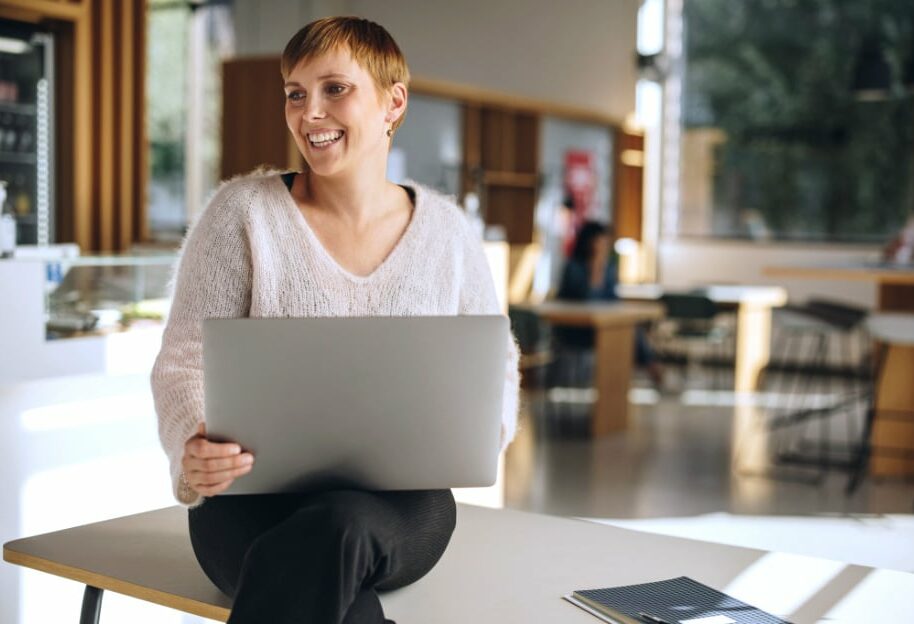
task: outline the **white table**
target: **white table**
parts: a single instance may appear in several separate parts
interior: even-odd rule
[[[599,621],[560,598],[572,590],[639,583],[685,575],[798,624],[828,623],[908,622],[914,612],[914,574],[869,568],[810,557],[775,553],[664,536],[562,518],[460,505],[456,532],[442,560],[425,578],[406,588],[382,596],[385,613],[400,624],[572,623],[595,624]],[[220,621],[226,620],[231,602],[205,578],[195,561],[187,535],[186,511],[174,507],[11,542],[4,546],[4,560]]]

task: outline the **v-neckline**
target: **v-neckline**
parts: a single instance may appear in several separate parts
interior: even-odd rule
[[[280,186],[284,199],[285,205],[294,212],[293,219],[297,221],[308,240],[328,265],[349,280],[359,283],[365,283],[370,281],[386,269],[400,253],[415,229],[421,202],[419,190],[413,185],[400,185],[409,195],[413,205],[409,222],[397,241],[389,252],[371,272],[365,275],[358,275],[345,268],[326,248],[309,223],[292,195],[291,191],[280,174],[273,176],[274,183]]]

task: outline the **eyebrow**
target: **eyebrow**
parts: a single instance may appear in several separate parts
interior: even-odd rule
[[[318,77],[318,80],[323,80],[333,78],[347,78],[346,74],[336,73],[330,73]],[[284,86],[302,86],[301,83],[294,81],[288,81],[284,83]]]

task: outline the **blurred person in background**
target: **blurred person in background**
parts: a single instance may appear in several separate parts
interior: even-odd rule
[[[564,267],[556,296],[558,300],[575,301],[617,301],[616,288],[618,277],[618,264],[613,249],[614,240],[612,230],[604,224],[594,221],[585,221],[577,232],[569,259]],[[649,344],[644,327],[637,327],[635,334],[635,363],[644,368],[657,389],[663,386],[663,371],[655,353]],[[554,329],[556,337],[562,343],[572,347],[592,349],[596,342],[593,328],[558,326]]]

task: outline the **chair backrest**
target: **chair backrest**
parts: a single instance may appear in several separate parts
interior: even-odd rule
[[[546,339],[546,330],[543,322],[537,313],[526,309],[510,306],[508,313],[512,331],[517,341],[521,352],[527,354],[541,350]]]
[[[706,295],[694,293],[665,293],[660,300],[666,308],[666,314],[667,318],[678,320],[709,320],[715,317],[718,312],[718,306]]]
[[[836,327],[846,331],[856,328],[869,314],[867,309],[840,302],[830,300],[813,298],[807,301],[803,308],[810,314]]]

